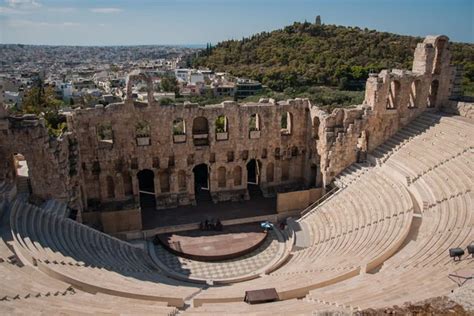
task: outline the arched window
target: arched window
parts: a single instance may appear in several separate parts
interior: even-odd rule
[[[111,199],[115,197],[115,187],[113,178],[111,176],[107,176],[106,180],[107,184],[107,198]]]
[[[226,116],[222,115],[218,116],[215,122],[215,126],[216,140],[227,140],[228,138],[228,121]]]
[[[110,123],[106,123],[106,124],[99,125],[97,129],[97,134],[99,141],[104,142],[113,143],[113,133],[112,126]]]
[[[236,166],[233,171],[234,186],[241,186],[242,184],[242,168],[240,166]]]
[[[260,116],[257,114],[253,114],[250,116],[249,125],[249,130],[252,131],[260,131],[261,127]]]
[[[319,117],[315,116],[313,119],[313,137],[315,140],[319,140],[319,130],[320,122]]]
[[[289,112],[285,112],[281,117],[281,123],[280,121],[281,129],[281,135],[290,135],[292,132],[292,114]]]
[[[433,70],[433,74],[440,74],[441,70],[442,60],[442,55],[447,42],[445,38],[441,38],[436,42],[435,53],[434,66]]]
[[[170,179],[169,172],[167,171],[162,171],[161,173],[160,171],[159,177],[161,192],[164,193],[170,192]]]
[[[284,181],[288,181],[289,179],[289,161],[287,160],[283,160],[281,164],[281,180]]]
[[[222,166],[218,168],[218,187],[221,188],[225,188],[226,186],[226,171],[225,167]]]
[[[396,109],[398,105],[400,90],[400,82],[396,80],[393,80],[390,84],[389,95],[388,93],[387,104],[387,109]]]
[[[273,163],[268,163],[266,169],[266,180],[269,184],[270,183],[274,181],[274,167]]]
[[[143,121],[137,123],[135,129],[137,145],[140,146],[146,146],[150,145],[150,126],[147,122]]]
[[[185,122],[182,118],[178,118],[173,121],[172,134],[173,132],[173,140],[175,143],[179,143],[186,142],[186,127]]]
[[[208,122],[206,118],[204,117],[198,117],[193,120],[193,125],[192,129],[194,144],[196,146],[204,146],[208,145],[208,132],[209,134]]]
[[[252,139],[256,139],[260,138],[260,134],[261,124],[260,116],[257,114],[253,114],[250,116],[249,123],[249,138]]]
[[[133,188],[132,179],[130,174],[128,171],[122,173],[123,183],[124,191],[124,195],[127,196],[133,195]]]
[[[438,92],[439,86],[439,81],[437,80],[433,80],[430,86],[429,97],[428,95],[427,106],[428,108],[432,108],[436,106]]]
[[[185,135],[186,133],[186,129],[185,122],[182,118],[178,118],[173,121],[173,135]]]
[[[298,156],[298,147],[296,146],[292,146],[291,151],[291,155],[294,157]]]
[[[186,174],[184,170],[180,170],[178,173],[178,186],[180,191],[185,191],[186,189]]]
[[[204,117],[198,117],[193,120],[193,130],[192,128],[193,135],[206,134],[208,134],[209,131],[208,126],[208,122],[206,118]]]
[[[408,108],[416,108],[418,105],[418,99],[420,83],[420,80],[417,80],[413,81],[410,87],[410,94]]]

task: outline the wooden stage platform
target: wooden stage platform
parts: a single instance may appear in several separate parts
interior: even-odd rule
[[[238,225],[224,227],[222,231],[202,231],[198,230],[169,233],[157,235],[157,240],[168,250],[180,256],[194,260],[205,261],[217,261],[235,258],[243,255],[252,251],[261,245],[267,236],[267,233],[263,231],[257,223],[252,224]]]

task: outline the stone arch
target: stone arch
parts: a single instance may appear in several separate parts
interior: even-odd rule
[[[173,127],[172,129],[173,135],[185,135],[186,133],[186,126],[185,122],[182,118],[178,118],[173,121]]]
[[[180,170],[178,173],[178,185],[179,191],[185,191],[186,189],[186,172],[184,170]]]
[[[312,129],[313,131],[313,137],[315,140],[319,140],[319,132],[320,120],[318,116],[315,116],[313,119]]]
[[[132,72],[127,76],[126,85],[126,100],[134,100],[134,88],[140,84],[140,83],[144,83],[146,89],[147,95],[147,99],[149,103],[154,101],[153,88],[153,83],[151,77],[147,74],[138,70]]]
[[[139,190],[140,208],[150,208],[155,209],[156,207],[155,189],[154,180],[155,175],[153,171],[149,169],[142,169],[137,174]]]
[[[150,126],[148,122],[146,121],[140,121],[136,123],[135,129],[136,137],[150,137]]]
[[[133,195],[133,186],[132,179],[129,172],[128,171],[122,173],[123,185],[124,194],[125,196],[129,196]]]
[[[113,143],[114,139],[113,134],[112,124],[110,123],[102,123],[104,124],[100,124],[97,128],[97,136],[99,141]]]
[[[160,187],[161,193],[166,193],[170,192],[170,175],[168,170],[163,170],[165,171],[161,171],[159,174]]]
[[[202,117],[198,117],[194,118],[193,122],[192,131],[194,143],[195,146],[204,146],[208,145],[208,139],[209,129],[208,122],[207,118],[200,116]]]
[[[436,40],[435,45],[435,55],[433,65],[433,74],[440,74],[441,72],[443,55],[444,51],[447,46],[448,42],[448,39],[444,37],[440,37]]]
[[[387,109],[395,109],[398,107],[398,103],[400,98],[400,93],[401,85],[399,81],[398,80],[394,80],[390,82],[389,93],[387,99],[387,106],[386,104]]]
[[[239,166],[235,166],[233,172],[233,176],[234,186],[241,186],[242,184],[242,168]]]
[[[274,164],[271,162],[267,164],[266,169],[266,182],[269,183],[273,182],[274,180]]]
[[[218,133],[224,133],[228,132],[228,121],[227,116],[223,115],[219,115],[216,120],[215,123],[215,132]]]
[[[414,108],[418,107],[418,102],[420,90],[420,86],[421,84],[419,79],[417,79],[412,82],[410,86],[410,91],[408,108]]]
[[[193,122],[193,126],[192,129],[193,135],[206,134],[208,134],[209,130],[208,126],[208,122],[207,118],[200,116],[202,117],[198,117],[194,118]]]
[[[217,173],[218,187],[221,188],[225,188],[226,186],[226,171],[225,167],[222,166],[218,168]]]
[[[228,120],[227,116],[223,115],[220,115],[216,118],[215,123],[215,128],[216,140],[227,140],[228,138]]]
[[[284,181],[288,181],[290,178],[289,165],[289,161],[287,160],[283,160],[281,163],[281,180]]]
[[[293,121],[293,115],[289,112],[284,112],[281,117],[280,124],[280,128],[282,136],[283,135],[291,135],[292,131]]]
[[[106,179],[106,196],[108,199],[112,199],[115,198],[115,185],[114,180],[112,176],[107,176]]]
[[[427,106],[428,108],[432,108],[436,106],[437,99],[438,95],[439,85],[439,81],[436,79],[431,82],[430,87],[429,94],[427,102]]]
[[[135,129],[136,141],[138,146],[146,146],[150,145],[150,135],[151,131],[149,123],[145,121],[140,121],[135,125]]]
[[[259,114],[255,113],[251,115],[249,121],[249,130],[252,131],[260,131],[261,129],[261,119]]]
[[[291,156],[294,157],[298,156],[298,147],[296,146],[292,146],[291,149]]]

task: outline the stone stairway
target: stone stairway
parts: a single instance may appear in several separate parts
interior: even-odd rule
[[[354,163],[348,167],[344,170],[335,178],[334,183],[337,187],[342,188],[346,187],[347,186],[358,179],[362,175],[368,171],[371,167],[372,166],[368,163]]]
[[[28,195],[32,192],[30,190],[29,179],[28,177],[20,176],[18,176],[17,179],[17,193],[20,195]]]
[[[392,136],[386,141],[375,149],[372,153],[368,155],[367,160],[373,164],[380,165],[387,161],[390,156],[397,151],[415,137],[420,135],[427,131],[435,123],[439,120],[439,116],[435,114],[429,113],[424,113],[419,116]]]

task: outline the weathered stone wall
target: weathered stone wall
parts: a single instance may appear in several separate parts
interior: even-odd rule
[[[16,178],[16,172],[13,161],[13,155],[19,153],[23,155],[28,165],[30,183],[32,192],[37,196],[45,200],[51,198],[68,203],[71,208],[79,210],[84,209],[80,198],[79,185],[79,172],[77,164],[78,158],[77,143],[72,134],[67,134],[59,139],[50,137],[42,119],[38,119],[33,115],[26,115],[17,117],[0,118],[4,127],[0,145],[0,159],[1,163],[0,174],[0,181],[4,180],[14,182]]]
[[[437,111],[442,104],[448,103],[452,81],[456,71],[450,64],[449,44],[446,36],[430,36],[417,46],[412,71],[395,69],[390,71],[384,70],[377,75],[371,75],[367,80],[364,103],[352,109],[336,109],[330,115],[315,107],[310,110],[314,128],[318,128],[319,138],[316,142],[316,150],[321,159],[320,165],[323,176],[323,185],[327,185],[343,170],[351,164],[362,158],[415,118],[424,111]]]
[[[443,105],[442,109],[444,112],[462,116],[470,119],[474,119],[474,101],[449,101]]]
[[[76,111],[69,121],[70,130],[77,136],[82,161],[84,192],[89,200],[93,199],[105,203],[109,201],[126,200],[132,197],[138,201],[139,189],[137,174],[140,170],[148,169],[154,172],[155,179],[154,183],[158,207],[166,207],[192,203],[194,199],[194,180],[193,167],[204,163],[209,166],[210,190],[214,200],[219,201],[238,198],[247,191],[247,163],[254,158],[258,161],[260,186],[268,194],[282,187],[294,188],[304,182],[306,171],[306,129],[309,118],[308,112],[309,102],[305,100],[291,100],[287,102],[273,103],[239,104],[234,102],[225,102],[221,104],[203,107],[194,104],[165,106],[157,104],[139,104],[129,100],[124,103],[110,105],[105,108],[99,108]],[[200,137],[205,137],[209,144],[205,146],[197,146],[194,141],[193,128],[196,118],[206,118],[208,125],[208,134]],[[147,123],[150,127],[148,146],[138,146],[136,127],[138,123]],[[98,128],[104,124],[112,126],[113,142],[100,141],[98,137]],[[182,119],[185,123],[185,134],[179,136],[179,144],[175,139],[173,132],[173,122],[177,119]],[[291,122],[291,133],[287,135],[281,133],[280,117],[290,112]],[[217,118],[224,114],[227,119],[227,135],[217,134],[215,123]],[[252,114],[258,114],[260,122],[260,130],[256,132],[249,131],[249,121]],[[124,189],[126,181],[132,182],[132,191]],[[179,177],[184,174],[185,185],[179,183]],[[114,194],[107,191],[113,181]],[[259,134],[259,138],[250,138],[251,134]],[[221,141],[217,139],[225,135]],[[285,172],[288,176],[285,180]]]
[[[97,205],[114,207],[138,202],[140,196],[138,173],[144,170],[153,171],[154,189],[157,209],[195,203],[195,184],[193,168],[203,163],[208,167],[210,195],[215,202],[248,198],[247,181],[247,165],[255,158],[259,185],[265,195],[311,187],[326,187],[338,173],[357,160],[364,160],[365,156],[417,116],[424,111],[437,111],[442,106],[453,108],[452,101],[448,101],[455,72],[449,63],[450,58],[448,38],[441,36],[428,36],[416,49],[412,70],[385,70],[368,78],[363,104],[350,108],[340,108],[328,113],[302,99],[279,102],[264,100],[258,103],[239,104],[231,101],[203,107],[195,104],[173,105],[161,105],[153,99],[151,79],[138,72],[131,73],[127,81],[127,97],[124,102],[91,109],[78,109],[68,115],[68,132],[60,139],[51,139],[42,121],[30,116],[18,118],[11,117],[0,107],[0,180],[16,178],[11,155],[22,152],[28,162],[33,193],[44,199],[51,198],[68,201],[70,206],[79,210],[94,209]],[[132,86],[138,81],[145,81],[148,86],[148,103],[133,101]],[[472,104],[457,103],[455,108],[472,118]],[[288,114],[291,133],[281,133],[281,119]],[[221,116],[226,116],[225,131],[216,129],[216,119]],[[182,118],[185,127],[183,133],[175,133],[174,122]],[[251,129],[249,123],[253,115],[258,115],[259,126]]]

